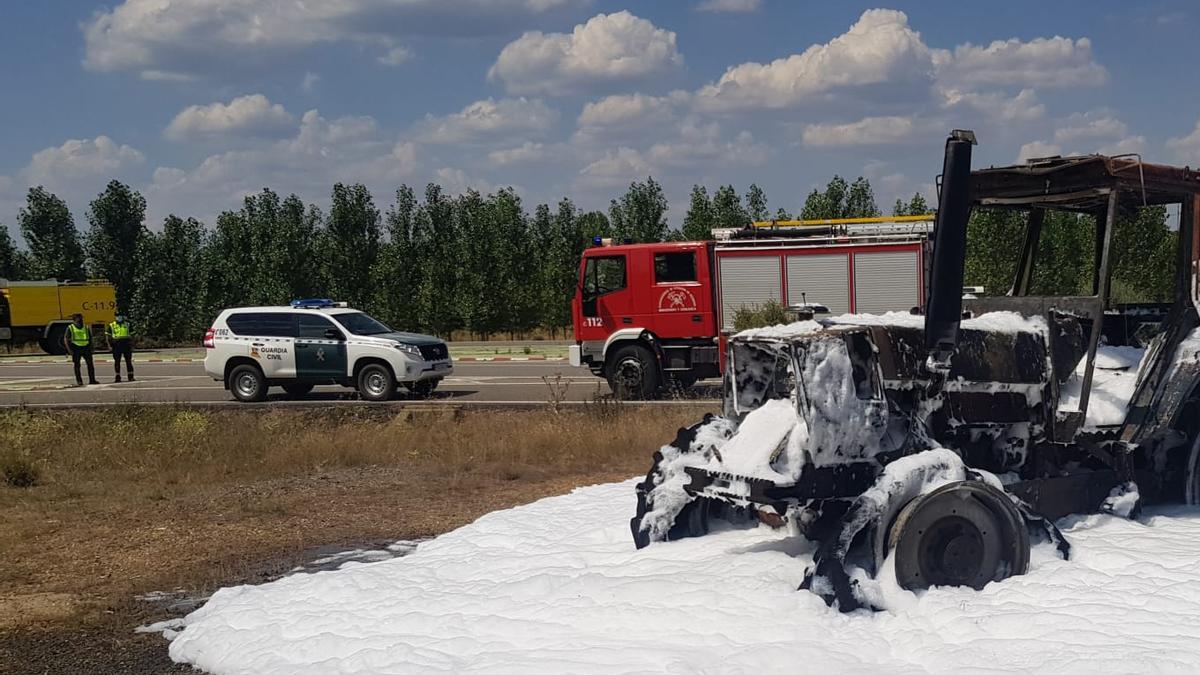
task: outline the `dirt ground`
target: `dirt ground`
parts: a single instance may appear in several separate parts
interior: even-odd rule
[[[29,488],[0,486],[0,673],[194,673],[169,661],[166,641],[156,633],[134,633],[135,627],[187,614],[215,589],[232,584],[267,582],[314,558],[319,551],[380,547],[392,542],[434,536],[470,522],[488,512],[567,492],[578,486],[623,479],[647,469],[651,451],[671,438],[679,423],[699,419],[695,410],[603,423],[625,431],[589,461],[581,452],[554,465],[538,450],[514,461],[446,471],[444,458],[422,462],[412,451],[391,453],[395,461],[299,463],[289,473],[276,457],[267,471],[233,472],[221,462],[219,472],[195,468],[162,482],[139,469],[122,468],[125,455],[114,452],[114,462],[97,462],[91,475],[69,476],[55,472],[56,460],[77,468],[79,458],[38,458],[43,483]],[[539,445],[539,435],[557,436],[569,455],[591,434],[611,437],[584,416],[561,419],[536,413],[526,419],[530,446]],[[475,438],[477,424],[492,425],[490,420],[465,421],[447,433]],[[352,432],[365,421],[347,420],[341,436],[362,441]],[[169,602],[152,602],[137,596],[167,593]],[[27,438],[28,421],[20,421],[21,434],[10,438]],[[247,420],[213,419],[222,426]],[[329,458],[346,457],[331,447]]]

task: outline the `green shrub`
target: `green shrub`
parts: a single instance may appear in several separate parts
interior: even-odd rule
[[[744,305],[735,310],[734,319],[734,331],[741,331],[753,328],[757,328],[789,323],[791,320],[785,307],[778,300],[769,300],[759,305],[748,306]]]

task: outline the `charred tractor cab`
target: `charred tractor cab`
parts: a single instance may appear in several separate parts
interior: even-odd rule
[[[1143,163],[1138,157],[1081,156],[1030,161],[1021,165],[970,171],[974,134],[954,131],[946,143],[925,314],[854,315],[746,331],[729,339],[723,413],[679,432],[676,440],[656,453],[650,474],[637,487],[637,512],[631,523],[635,545],[705,533],[713,516],[790,527],[817,543],[804,585],[844,611],[876,606],[860,581],[893,564],[897,583],[910,590],[942,585],[981,586],[1027,570],[1031,540],[1050,540],[1066,558],[1070,547],[1052,523],[1066,514],[1105,511],[1129,517],[1148,502],[1200,503],[1200,330],[1198,326],[1200,175],[1188,169]],[[1113,304],[1113,231],[1141,208],[1176,204],[1179,214],[1173,301],[1159,306]],[[1021,213],[1025,234],[1010,291],[1005,296],[962,298],[968,220],[982,208]],[[1090,295],[1032,296],[1043,227],[1053,211],[1093,220],[1096,241],[1079,254],[1095,257]]]

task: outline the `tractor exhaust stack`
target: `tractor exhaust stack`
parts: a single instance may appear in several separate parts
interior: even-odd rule
[[[942,183],[936,219],[934,244],[925,331],[925,340],[928,353],[928,367],[932,370],[944,372],[949,370],[951,357],[957,347],[959,326],[962,316],[962,298],[967,228],[971,207],[970,183],[972,146],[976,143],[974,132],[967,130],[954,130],[946,141]]]

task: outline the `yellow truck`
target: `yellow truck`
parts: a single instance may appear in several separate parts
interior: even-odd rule
[[[36,342],[47,354],[64,354],[63,336],[73,314],[80,313],[97,338],[103,336],[103,327],[114,319],[116,307],[115,287],[106,281],[64,282],[53,279],[38,281],[12,281],[0,279],[0,342]]]

